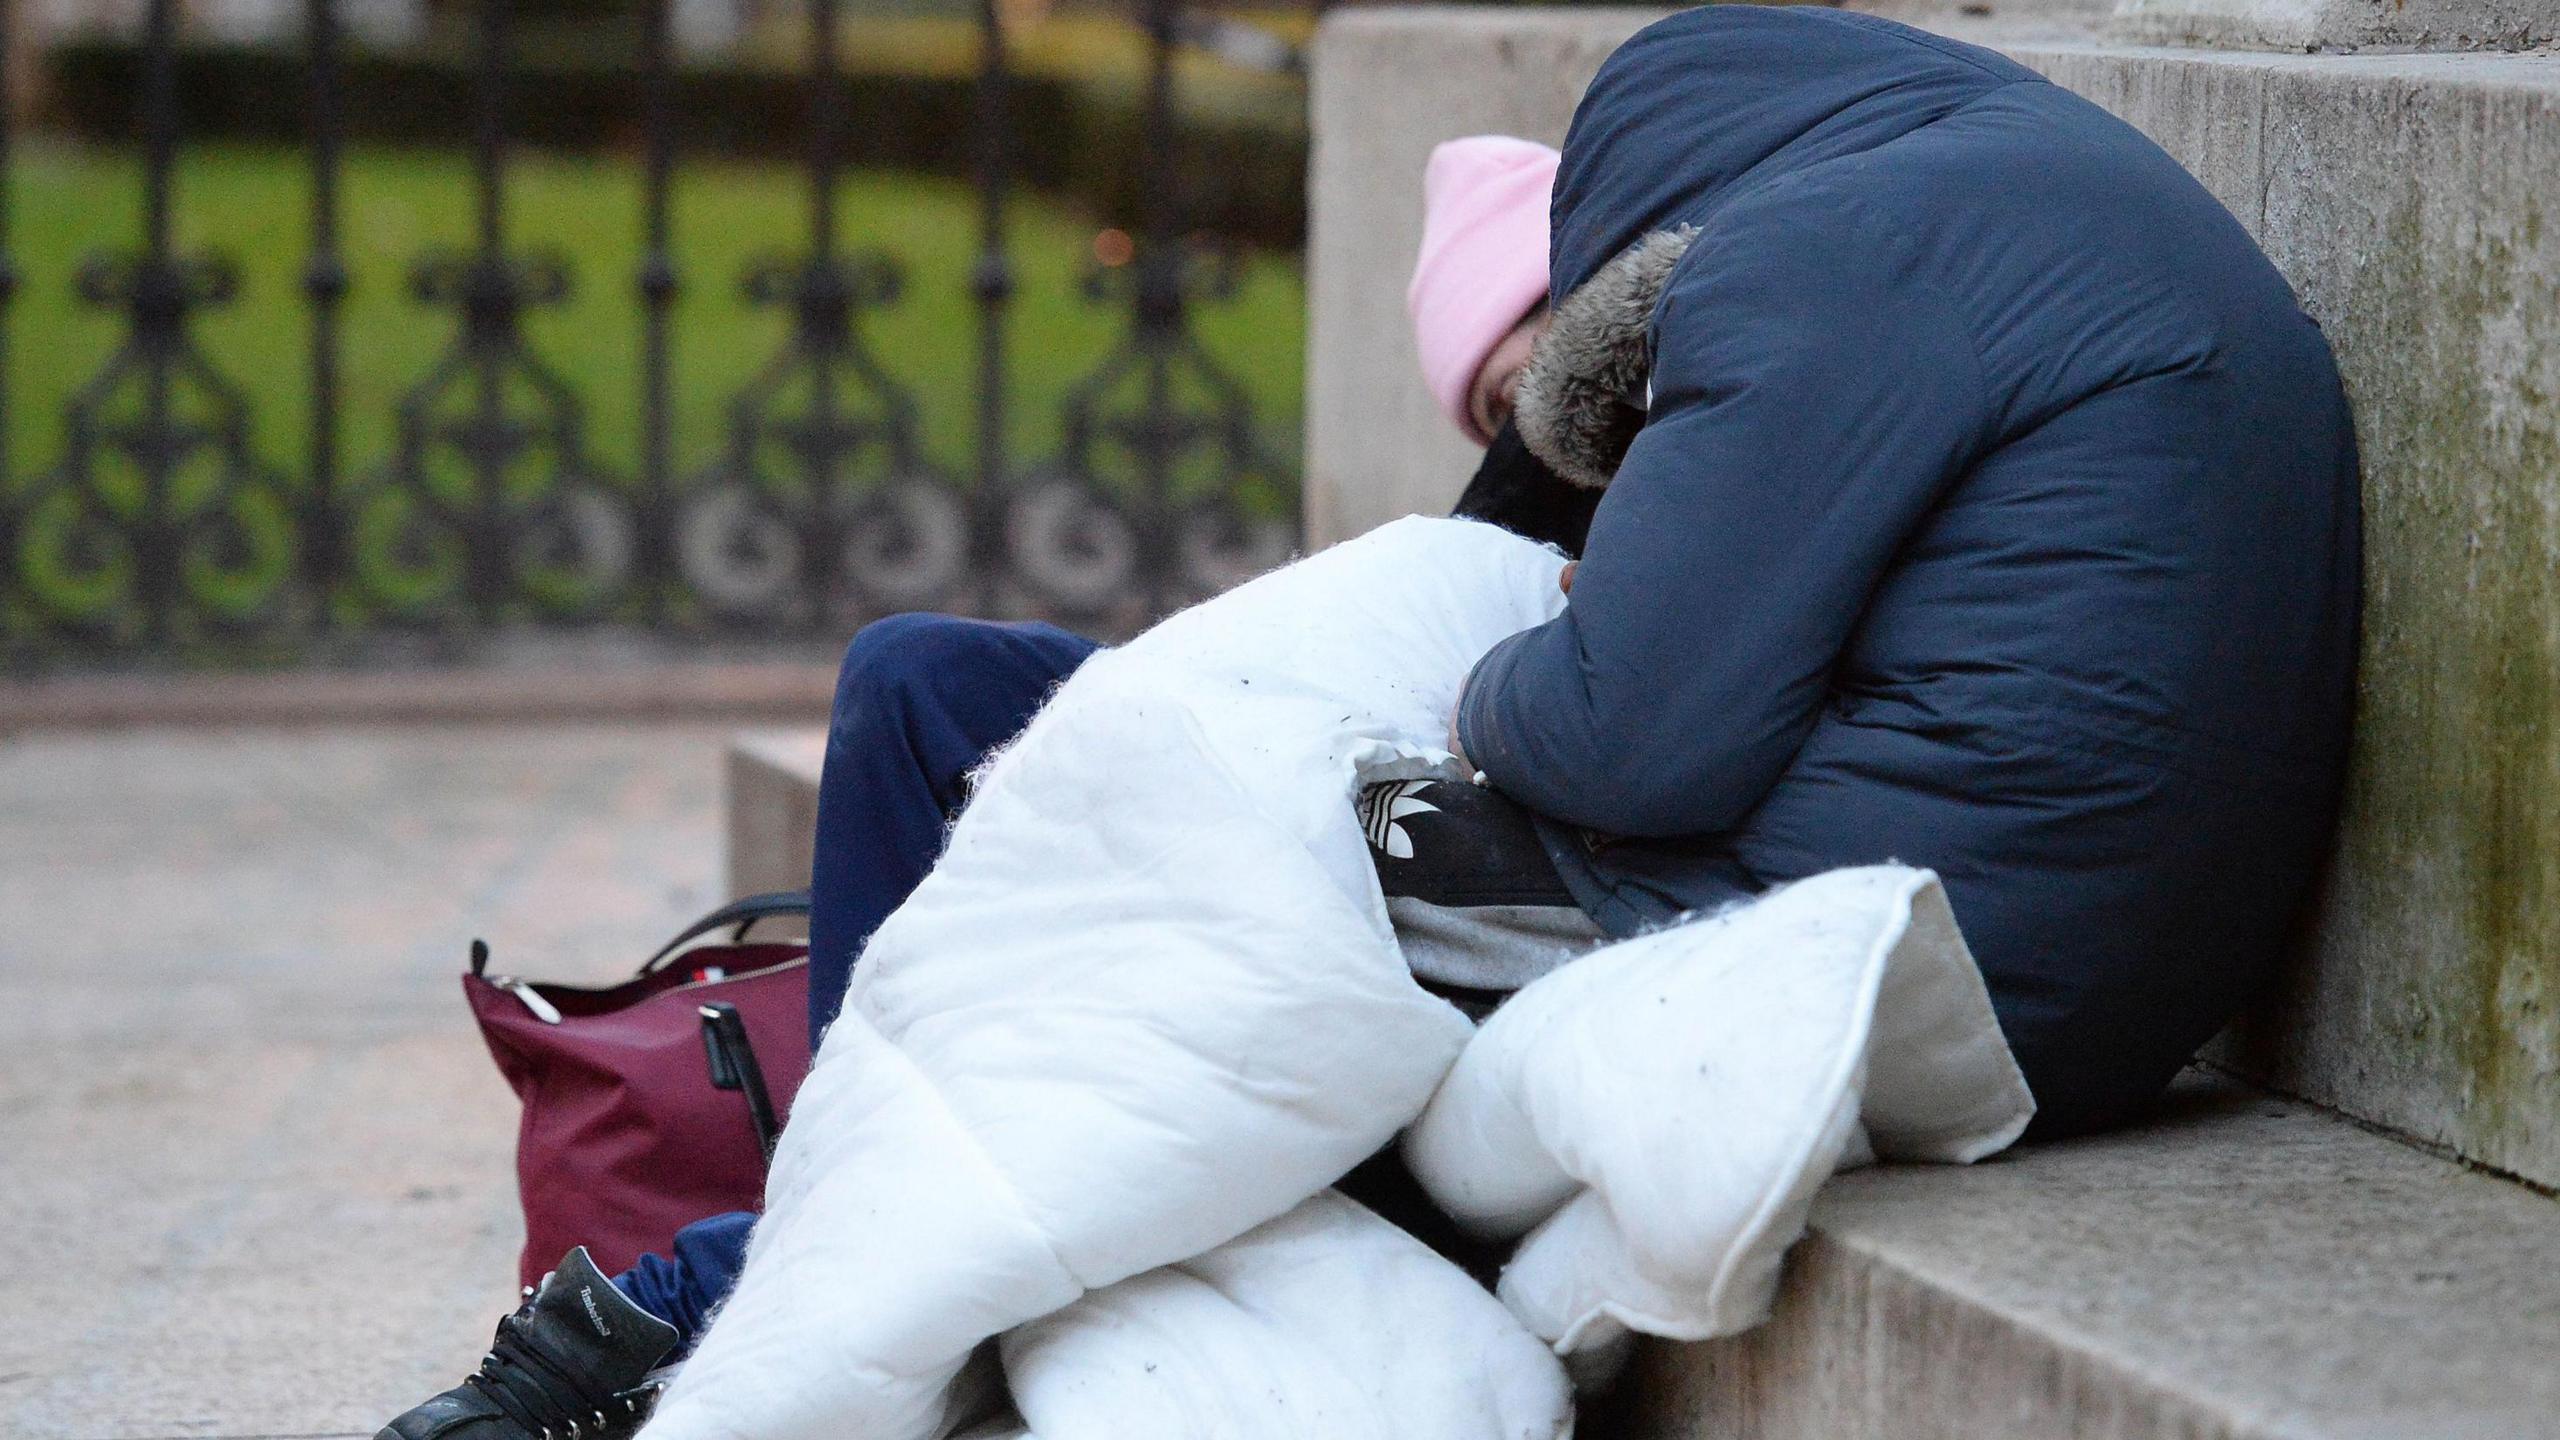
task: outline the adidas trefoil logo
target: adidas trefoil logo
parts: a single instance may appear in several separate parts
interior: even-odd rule
[[[1363,791],[1356,806],[1369,845],[1392,859],[1411,860],[1415,850],[1409,832],[1396,821],[1422,813],[1438,813],[1439,807],[1417,797],[1437,781],[1427,779],[1381,784]]]

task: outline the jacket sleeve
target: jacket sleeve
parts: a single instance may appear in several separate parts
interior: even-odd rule
[[[1556,619],[1501,642],[1476,665],[1458,709],[1458,734],[1471,759],[1497,787],[1540,812],[1610,835],[1696,835],[1730,829],[1772,788],[1819,716],[1831,672],[1882,575],[1945,486],[1972,463],[1992,423],[1973,334],[1885,229],[1829,206],[1739,204],[1698,237],[1655,312],[1652,408],[1597,510],[1568,607]]]

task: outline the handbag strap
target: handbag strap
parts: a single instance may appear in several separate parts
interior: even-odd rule
[[[655,972],[688,944],[704,935],[734,924],[741,939],[748,927],[760,920],[791,915],[806,916],[810,910],[810,892],[803,889],[771,892],[747,896],[719,907],[692,924],[668,942],[642,966],[639,973],[644,976]]]

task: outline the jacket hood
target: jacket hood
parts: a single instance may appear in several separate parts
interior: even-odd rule
[[[1880,145],[1920,127],[2001,85],[2039,77],[2001,56],[1873,17],[1820,8],[1712,5],[1665,18],[1635,35],[1606,61],[1576,109],[1555,181],[1551,217],[1551,300],[1559,302],[1642,236],[1684,223],[1699,224],[1746,180],[1754,184]]]
[[[1563,150],[1552,201],[1550,285],[1555,318],[1521,382],[1522,435],[1545,462],[1582,485],[1605,484],[1643,418],[1643,378],[1652,363],[1652,312],[1693,231],[1710,230],[1714,214],[1737,195],[1816,165],[1875,148],[1927,124],[2000,86],[2039,77],[2003,57],[1869,16],[1818,8],[1713,5],[1672,16],[1640,31],[1606,61],[1578,107]]]

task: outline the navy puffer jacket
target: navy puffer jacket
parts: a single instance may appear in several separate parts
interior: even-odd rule
[[[1834,867],[1896,859],[1941,873],[2051,1136],[2118,1121],[2149,1099],[2239,1006],[2284,945],[2328,847],[2349,731],[2358,616],[2360,511],[2352,427],[2328,346],[2238,222],[2165,154],[2125,124],[1998,55],[1879,20],[1830,10],[1714,6],[1654,24],[1609,60],[1575,115],[1553,201],[1554,323],[1520,389],[1521,431],[1559,471],[1605,484],[1567,611],[1495,648],[1473,673],[1458,719],[1462,743],[1494,783],[1548,818],[1547,841],[1586,910],[1619,935]]]

